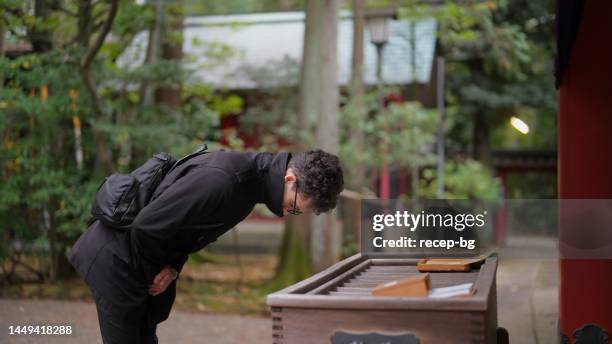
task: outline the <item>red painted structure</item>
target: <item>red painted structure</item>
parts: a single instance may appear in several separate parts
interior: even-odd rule
[[[612,24],[612,0],[589,0],[584,2],[584,8],[578,34],[573,47],[570,62],[563,74],[560,88],[558,160],[559,166],[559,196],[563,199],[612,199]],[[601,259],[595,260],[561,259],[559,263],[560,273],[559,309],[560,331],[573,344],[573,332],[588,324],[595,324],[612,336],[612,260]],[[564,233],[560,232],[562,241]]]
[[[496,245],[501,246],[505,245],[506,239],[506,226],[507,204],[506,199],[513,198],[509,196],[508,183],[508,175],[515,173],[525,173],[529,172],[546,173],[555,173],[557,170],[557,152],[550,150],[497,150],[493,152],[493,163],[495,174],[501,182],[501,187],[502,197],[496,221],[497,221]]]

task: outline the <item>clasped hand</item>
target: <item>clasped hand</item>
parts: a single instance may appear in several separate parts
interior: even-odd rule
[[[149,287],[148,293],[155,296],[164,292],[167,288],[178,275],[178,272],[174,268],[167,264],[154,278],[153,283]]]

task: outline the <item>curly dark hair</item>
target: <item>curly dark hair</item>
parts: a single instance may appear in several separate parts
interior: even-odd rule
[[[337,156],[326,152],[320,149],[316,149],[297,154],[290,159],[288,166],[293,169],[296,176],[299,189],[299,193],[310,199],[312,208],[315,214],[326,212],[336,207],[336,204],[339,193],[343,190],[343,172],[339,160]]]

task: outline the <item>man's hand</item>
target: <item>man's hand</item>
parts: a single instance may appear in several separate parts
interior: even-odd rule
[[[149,286],[149,294],[155,296],[161,293],[163,293],[173,280],[177,278],[178,272],[174,268],[167,264],[155,277],[152,285]]]

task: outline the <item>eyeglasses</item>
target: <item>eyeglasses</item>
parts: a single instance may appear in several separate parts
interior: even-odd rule
[[[296,187],[295,194],[293,208],[293,209],[287,211],[291,214],[294,215],[298,215],[302,214],[302,211],[297,208],[297,203],[298,187],[298,183],[296,179],[295,184]]]

